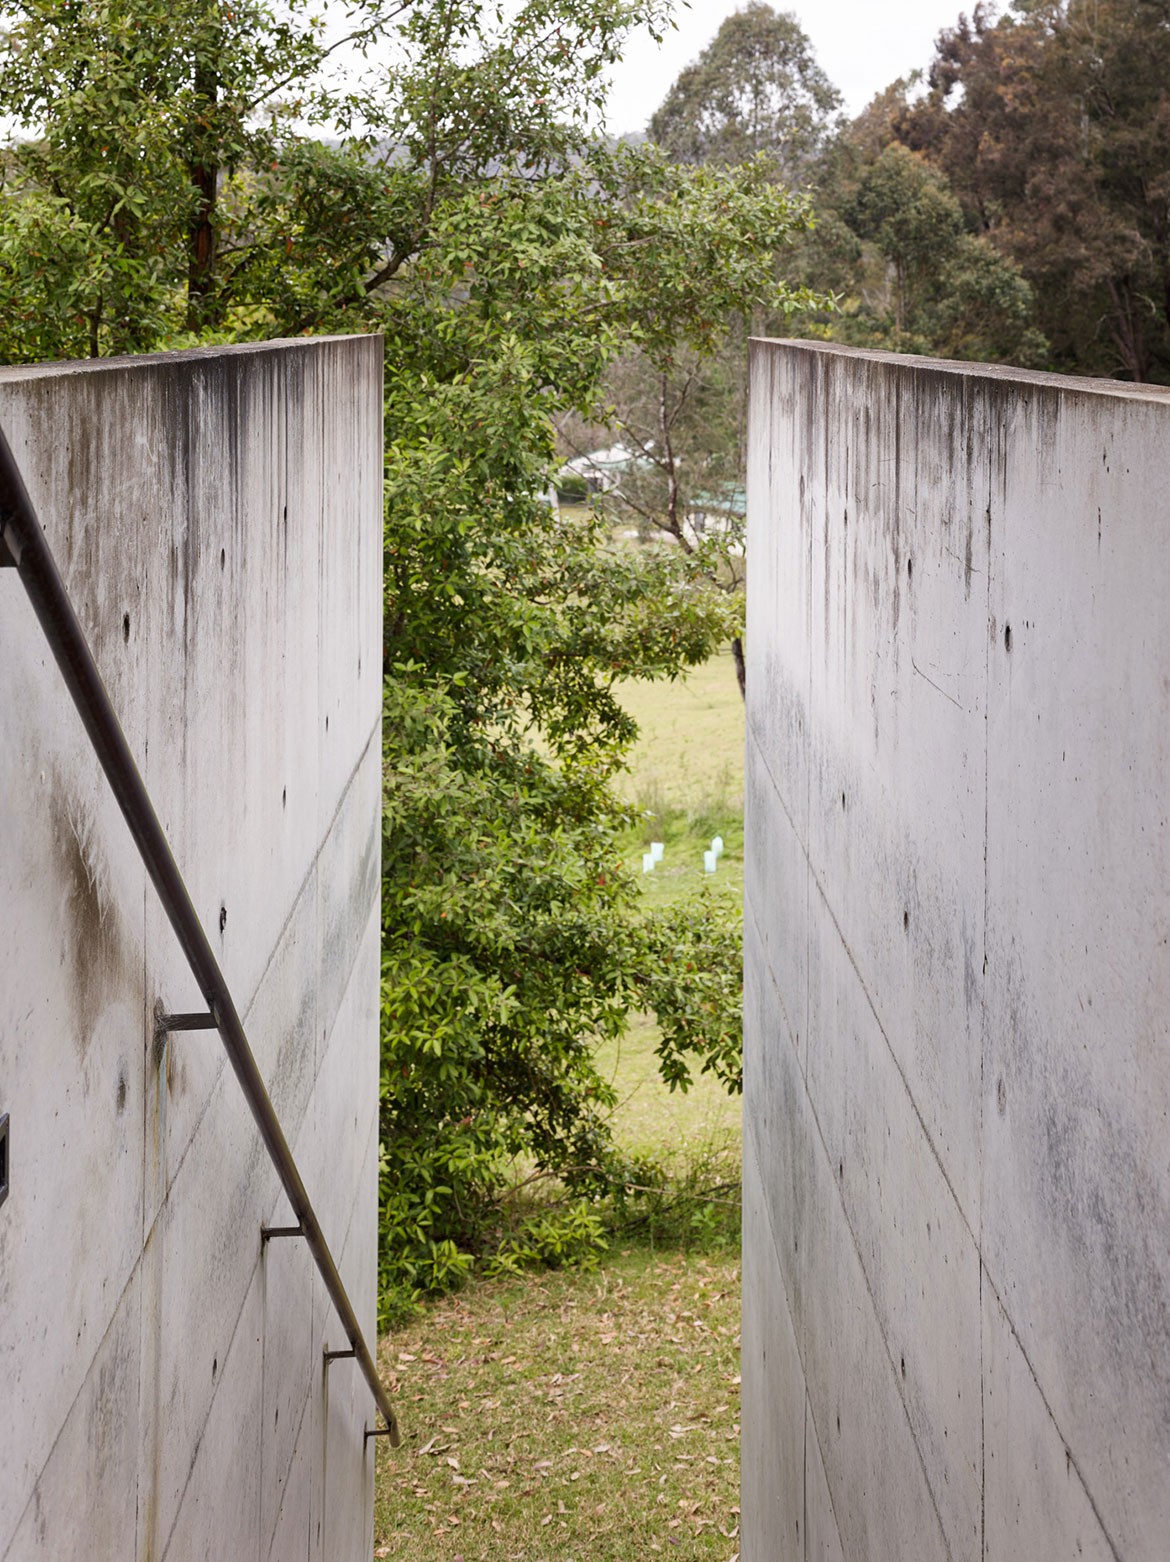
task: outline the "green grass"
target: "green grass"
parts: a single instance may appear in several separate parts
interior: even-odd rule
[[[712,1148],[738,1147],[741,1128],[741,1098],[729,1096],[710,1076],[699,1076],[687,1092],[668,1092],[659,1077],[655,1050],[659,1031],[647,1016],[637,1016],[620,1042],[609,1044],[598,1053],[599,1072],[613,1083],[619,1102],[612,1115],[616,1138],[623,1148],[641,1155],[654,1155],[668,1166],[685,1164]]]
[[[619,699],[639,723],[640,735],[619,789],[636,810],[637,821],[623,844],[626,863],[640,873],[643,853],[655,839],[666,846],[662,862],[642,878],[642,887],[651,905],[670,902],[703,885],[742,902],[744,712],[729,651],[725,651],[672,684],[633,680],[618,686]],[[713,877],[705,874],[703,854],[715,835],[722,835],[725,850]]]
[[[404,1446],[395,1452],[378,1445],[374,1555],[423,1562],[625,1562],[650,1554],[731,1562],[738,1552],[739,1314],[738,1265],[733,1257],[659,1255],[631,1246],[591,1274],[565,1273],[486,1283],[428,1310],[419,1321],[381,1342],[381,1367],[405,1428]]]
[[[656,801],[694,813],[712,809],[742,814],[745,729],[743,702],[739,694],[730,650],[725,650],[674,683],[629,680],[618,687],[620,701],[639,724],[640,737],[631,754],[629,774],[622,779],[621,790],[628,801],[649,807]]]
[[[623,843],[623,857],[629,867],[641,875],[641,888],[650,905],[667,904],[703,887],[741,903],[743,890],[743,811],[706,809],[700,812],[687,812],[674,806],[640,809],[638,823]],[[717,834],[723,838],[724,852],[713,875],[705,873],[704,852]],[[654,840],[664,843],[664,857],[649,873],[642,873],[642,857]]]
[[[744,714],[729,650],[672,684],[632,681],[620,686],[619,697],[639,722],[640,733],[624,788],[639,817],[622,846],[627,864],[640,874],[643,853],[655,839],[664,842],[663,860],[639,880],[649,905],[668,904],[704,886],[743,904],[743,776]],[[627,1148],[678,1162],[712,1146],[739,1145],[741,1104],[708,1076],[698,1076],[688,1093],[668,1092],[658,1075],[655,1053],[658,1031],[651,1018],[637,1016],[623,1039],[602,1049],[597,1057],[603,1074],[613,1081],[620,1101],[613,1118],[619,1141]],[[704,873],[703,854],[716,834],[723,836],[724,851],[714,875]]]

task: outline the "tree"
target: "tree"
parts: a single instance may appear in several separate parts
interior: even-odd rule
[[[1160,0],[1047,0],[1023,5],[999,21],[985,4],[940,36],[927,99],[907,111],[897,133],[947,174],[970,222],[1019,267],[1036,292],[1039,320],[1058,366],[1089,373],[1120,373],[1133,380],[1170,379],[1170,3]]]
[[[635,520],[647,538],[666,542],[682,554],[687,569],[725,598],[728,631],[741,697],[745,691],[743,639],[744,454],[746,438],[745,313],[797,311],[823,301],[809,289],[777,284],[760,286],[753,299],[739,287],[711,287],[713,270],[680,253],[681,270],[704,289],[705,328],[687,340],[676,333],[632,333],[634,348],[611,361],[605,377],[605,427],[632,453],[618,487],[603,500],[605,509]],[[774,185],[768,160],[759,157],[736,171],[736,182],[760,204],[744,233],[750,245],[766,235],[766,252],[777,267],[783,245],[809,223],[807,204]],[[722,190],[728,175],[708,168],[673,167],[672,178],[693,192]],[[783,228],[765,216],[769,209],[787,214]],[[712,208],[712,222],[724,220],[721,197]],[[715,267],[724,262],[712,254]]]
[[[802,205],[751,173],[688,173],[654,151],[610,146],[590,132],[605,69],[629,26],[659,13],[621,0],[532,0],[507,17],[475,0],[428,0],[402,16],[392,61],[331,86],[323,37],[307,18],[186,0],[182,29],[151,0],[111,0],[75,30],[76,0],[27,0],[6,10],[10,46],[0,77],[0,106],[25,128],[9,146],[0,216],[0,340],[9,359],[340,329],[379,329],[386,338],[385,690],[382,1145],[383,1299],[451,1282],[482,1252],[532,1248],[505,1220],[499,1197],[515,1154],[583,1199],[623,1176],[602,1115],[608,1093],[593,1064],[593,1045],[657,992],[673,1083],[705,1062],[727,1074],[738,1021],[733,1003],[696,1011],[652,975],[672,934],[643,917],[616,845],[625,817],[609,786],[635,729],[614,694],[621,676],[674,676],[727,635],[728,604],[686,556],[615,551],[595,517],[573,522],[544,503],[554,460],[553,416],[569,408],[596,416],[605,365],[637,343],[656,358],[708,349],[729,313],[802,302],[774,276],[773,254],[804,219]],[[578,1202],[539,1228],[558,1251],[597,1240],[596,1216]],[[355,13],[359,44],[382,35],[397,13],[374,5]],[[295,115],[333,130],[330,142],[298,134]]]
[[[679,162],[741,164],[763,153],[774,159],[781,178],[799,184],[827,137],[842,98],[815,60],[810,42],[792,13],[778,12],[760,0],[754,0],[727,19],[695,63],[683,71],[648,124],[648,136]]]
[[[615,488],[595,503],[622,519],[634,522],[644,544],[664,543],[682,551],[706,580],[728,597],[730,640],[741,698],[745,695],[746,679],[743,644],[743,609],[745,522],[743,461],[746,438],[746,336],[740,321],[730,320],[718,344],[705,350],[678,350],[657,361],[643,351],[628,353],[611,365],[605,378],[608,407],[605,438],[617,441],[631,453]],[[571,422],[563,427],[562,438],[580,455]]]
[[[26,0],[0,10],[4,49],[0,71],[0,112],[33,134],[13,142],[6,152],[0,228],[0,293],[6,305],[0,341],[8,358],[145,350],[184,328],[196,332],[222,325],[233,295],[233,279],[252,248],[232,245],[232,207],[241,218],[240,195],[290,142],[286,119],[300,105],[281,96],[292,86],[309,84],[340,44],[371,40],[385,32],[407,0],[358,0],[347,34],[328,45],[305,0],[294,0],[278,14],[256,0],[227,5],[201,0],[114,0],[97,8],[56,0]]]
[[[865,324],[877,344],[953,358],[1033,362],[1043,354],[1046,343],[1031,324],[1033,299],[1029,285],[986,239],[967,232],[962,208],[944,178],[908,148],[892,143],[864,168],[841,204],[841,215],[857,238],[874,246],[888,265],[892,297],[884,309],[879,295],[869,298]],[[857,327],[861,311],[843,317]]]
[[[607,378],[608,434],[628,446],[634,458],[609,502],[649,535],[670,540],[727,597],[735,617],[731,645],[741,696],[746,692],[742,630],[747,314],[732,307],[702,340],[680,351],[676,342],[638,343],[612,366]],[[757,190],[799,182],[825,137],[841,98],[815,61],[809,41],[793,16],[754,2],[727,19],[697,62],[682,72],[648,126],[648,138],[699,183],[716,167],[732,167]],[[808,287],[779,290],[772,300],[757,299],[755,325],[828,301]],[[785,254],[769,239],[777,268],[786,268],[788,244],[812,222],[807,203],[793,199],[790,209],[801,216],[782,237]]]
[[[672,1057],[709,1060],[738,1028],[738,997],[707,1013],[708,1028],[652,979],[667,933],[641,915],[615,843],[626,816],[608,788],[634,730],[615,693],[622,677],[672,675],[707,656],[731,629],[730,605],[685,554],[613,548],[601,516],[558,514],[542,501],[553,456],[551,413],[569,408],[595,415],[605,359],[633,339],[654,353],[699,351],[729,309],[776,296],[769,253],[754,250],[761,233],[780,237],[795,218],[784,193],[710,173],[698,180],[651,153],[601,148],[550,182],[499,179],[446,208],[388,315],[387,712],[395,755],[387,754],[384,926],[387,1072],[385,1082],[387,1254],[403,1256],[386,1280],[425,1286],[477,1249],[530,1240],[502,1229],[499,1206],[488,1196],[517,1152],[582,1198],[625,1177],[600,1122],[607,1091],[591,1063],[596,1043],[658,997]],[[427,393],[397,394],[399,374]],[[439,1191],[420,1203],[428,1177]],[[437,343],[447,364],[435,373]]]

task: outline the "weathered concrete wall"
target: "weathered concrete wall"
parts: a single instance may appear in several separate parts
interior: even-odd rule
[[[0,571],[0,1110],[11,1113],[11,1193],[0,1214],[0,1557],[107,1562],[369,1557],[372,1544],[372,1399],[351,1360],[323,1369],[321,1349],[345,1344],[306,1246],[294,1240],[260,1246],[261,1223],[288,1223],[289,1211],[216,1034],[176,1034],[156,1049],[153,1008],[198,1009],[200,1000],[13,571]],[[194,899],[244,1017],[250,1040],[364,1329],[375,1324],[380,828],[381,342],[356,338],[0,372],[0,417]]]
[[[752,354],[749,537],[743,1556],[746,1562],[1105,1559],[1166,1562],[1170,1543],[1170,393],[787,343],[759,343]]]

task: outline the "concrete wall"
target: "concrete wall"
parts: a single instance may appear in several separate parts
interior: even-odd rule
[[[757,343],[752,354],[749,536],[743,1562],[1106,1559],[1166,1562],[1170,1540],[1170,392],[785,343]]]
[[[260,1225],[290,1219],[275,1176],[215,1033],[176,1034],[156,1050],[153,1008],[198,1009],[200,1001],[14,573],[0,570],[0,1110],[11,1114],[11,1193],[0,1214],[0,1557],[106,1562],[369,1557],[372,1544],[372,1399],[351,1360],[322,1369],[322,1347],[345,1344],[306,1246],[292,1239],[261,1248]],[[365,1330],[375,1324],[380,830],[381,342],[356,338],[0,372],[0,417],[200,914],[242,1011],[254,1051]]]

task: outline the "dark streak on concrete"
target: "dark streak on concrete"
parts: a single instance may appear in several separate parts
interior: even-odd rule
[[[92,860],[88,843],[78,831],[74,803],[61,779],[56,778],[47,795],[56,857],[56,868],[62,886],[66,925],[62,960],[69,979],[74,1017],[74,1041],[83,1060],[94,1028],[107,1005],[127,997],[137,1002],[142,952],[129,937],[121,909],[109,900],[100,865]]]

